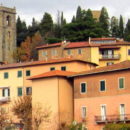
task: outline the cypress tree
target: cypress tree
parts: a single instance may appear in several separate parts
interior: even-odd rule
[[[123,38],[124,36],[124,24],[122,15],[120,15],[119,26],[119,34],[120,38]]]
[[[109,36],[109,16],[106,8],[104,6],[101,11],[101,15],[100,16],[99,21],[103,30],[104,30],[104,36]]]
[[[45,12],[45,13],[42,20],[41,19],[40,27],[40,31],[42,35],[43,36],[45,36],[48,32],[49,34],[52,33],[53,27],[53,21],[51,15],[49,13]]]
[[[119,31],[118,20],[114,15],[111,19],[111,33],[112,37],[118,37],[119,35]]]
[[[78,6],[76,14],[76,21],[79,22],[82,20],[82,10],[80,6]]]

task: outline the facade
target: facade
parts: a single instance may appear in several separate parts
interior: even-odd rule
[[[1,75],[0,82],[0,108],[10,113],[11,117],[12,116],[11,107],[12,109],[13,101],[16,99],[24,95],[32,95],[33,100],[32,103],[41,102],[43,98],[50,101],[48,104],[56,114],[57,111],[55,111],[57,106],[52,102],[50,100],[56,99],[55,100],[57,103],[59,99],[62,103],[60,108],[63,108],[60,110],[64,111],[63,107],[67,109],[65,110],[68,111],[68,108],[66,108],[63,103],[62,100],[67,100],[67,103],[72,103],[72,90],[71,81],[69,81],[66,77],[69,73],[70,71],[75,72],[85,71],[88,70],[92,69],[96,67],[96,64],[88,62],[82,60],[69,58],[70,59],[65,58],[63,59],[43,61],[39,61],[23,63],[10,64],[2,65],[0,67],[0,77]],[[55,75],[51,77],[47,78],[46,77],[42,77],[43,80],[29,80],[29,78],[33,76],[42,74],[43,73],[57,71],[57,70],[62,71],[63,75],[60,74],[59,76]],[[61,96],[58,100],[58,91],[56,91],[58,87],[57,83],[61,84],[58,86],[62,86],[59,92]],[[13,119],[15,123],[19,122],[13,114]],[[69,105],[71,107],[70,111],[72,114],[73,109],[72,110],[73,104]],[[47,87],[47,88],[42,84],[44,84],[49,87]],[[53,92],[54,96],[52,98],[52,94]],[[70,119],[72,120],[72,115],[71,115]],[[40,96],[39,97],[41,91],[42,95]],[[63,74],[67,71],[68,73]],[[47,95],[49,97],[44,97]],[[46,95],[42,94],[46,93]],[[67,97],[71,99],[67,99],[67,98]],[[50,99],[47,98],[50,97]],[[53,84],[54,86],[51,85]],[[39,86],[37,87],[34,86]]]
[[[31,77],[30,80],[32,80],[32,89],[33,87],[32,102],[33,106],[38,103],[44,108],[49,106],[51,112],[51,116],[50,119],[51,123],[46,126],[42,125],[41,125],[40,129],[48,130],[49,129],[59,129],[59,127],[63,124],[71,124],[71,123],[74,119],[73,120],[74,114],[73,116],[74,111],[73,100],[73,80],[70,80],[66,77],[73,74],[75,74],[74,72],[62,71],[56,70],[54,71],[48,72],[38,75]]]
[[[90,130],[101,130],[106,125],[104,124],[113,123],[129,123],[130,121],[130,112],[129,108],[130,106],[129,102],[130,98],[130,85],[129,87],[130,81],[129,79],[130,75],[130,61],[126,61],[113,65],[105,67],[101,67],[93,70],[79,73],[69,77],[74,77],[74,118],[76,121],[85,123],[86,127]]]
[[[126,60],[130,60],[130,43],[122,40],[119,40],[115,38],[90,38],[88,42],[69,42],[59,43],[48,45],[44,45],[37,48],[38,50],[39,56],[39,60],[55,59],[62,58],[76,58],[84,60],[95,63],[99,65],[99,67],[109,65],[118,63]]]
[[[3,62],[13,63],[14,61],[13,56],[13,52],[16,48],[16,17],[15,19],[16,15],[16,9],[14,8],[9,8],[1,6],[0,7],[0,53],[1,51],[0,56],[0,61]]]

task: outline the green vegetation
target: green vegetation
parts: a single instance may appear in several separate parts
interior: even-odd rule
[[[130,124],[107,124],[104,129],[105,130],[130,130]]]
[[[57,15],[56,22],[53,21],[51,14],[50,14],[46,12],[43,15],[43,17],[40,22],[36,21],[34,17],[32,20],[32,24],[27,27],[25,21],[21,21],[20,17],[18,17],[17,22],[17,45],[20,46],[22,42],[24,42],[27,37],[31,37],[30,38],[34,36],[36,32],[39,32],[41,34],[43,41],[43,43],[55,43],[63,40],[76,41],[85,41],[90,37],[95,37],[93,38],[100,37],[114,37],[125,38],[125,40],[130,41],[130,21],[129,19],[127,23],[125,28],[124,24],[123,17],[121,14],[119,20],[117,17],[113,16],[110,18],[106,8],[104,6],[101,10],[101,13],[99,19],[97,19],[93,18],[92,10],[90,9],[85,10],[78,6],[76,13],[76,15],[72,17],[72,19],[70,23],[67,23],[65,18],[64,17],[64,13],[58,11]]]

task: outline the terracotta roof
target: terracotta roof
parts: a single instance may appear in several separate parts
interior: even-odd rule
[[[51,71],[47,72],[37,75],[31,77],[27,80],[34,80],[43,78],[54,77],[66,77],[70,75],[75,74],[75,72],[66,71],[54,70],[55,71]]]
[[[35,66],[39,65],[54,64],[58,63],[73,62],[74,61],[86,63],[95,65],[96,67],[97,65],[97,64],[86,61],[80,59],[72,58],[62,58],[60,59],[55,59],[49,60],[45,61],[47,60],[40,61],[36,61],[28,62],[18,63],[8,64],[0,65],[0,70],[3,69],[17,68],[22,67]]]
[[[65,48],[65,49],[74,48],[86,47],[90,46],[89,43],[90,42],[84,42],[86,41],[82,42],[72,42],[68,43],[68,44]]]
[[[105,41],[112,40],[116,40],[116,38],[91,38],[91,41],[96,41],[107,40]]]
[[[74,75],[68,76],[71,77],[81,76],[90,75],[102,73],[112,72],[122,70],[130,69],[130,60],[126,60],[128,61],[125,61],[115,64],[108,66],[97,68],[89,71],[85,71],[80,73],[78,73]]]
[[[52,44],[46,44],[35,48],[38,49],[49,48],[53,47],[57,47],[62,45],[62,43],[56,43]]]

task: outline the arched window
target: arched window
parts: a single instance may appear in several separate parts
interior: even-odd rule
[[[7,26],[10,26],[11,24],[11,17],[8,15],[6,18],[6,22]]]

